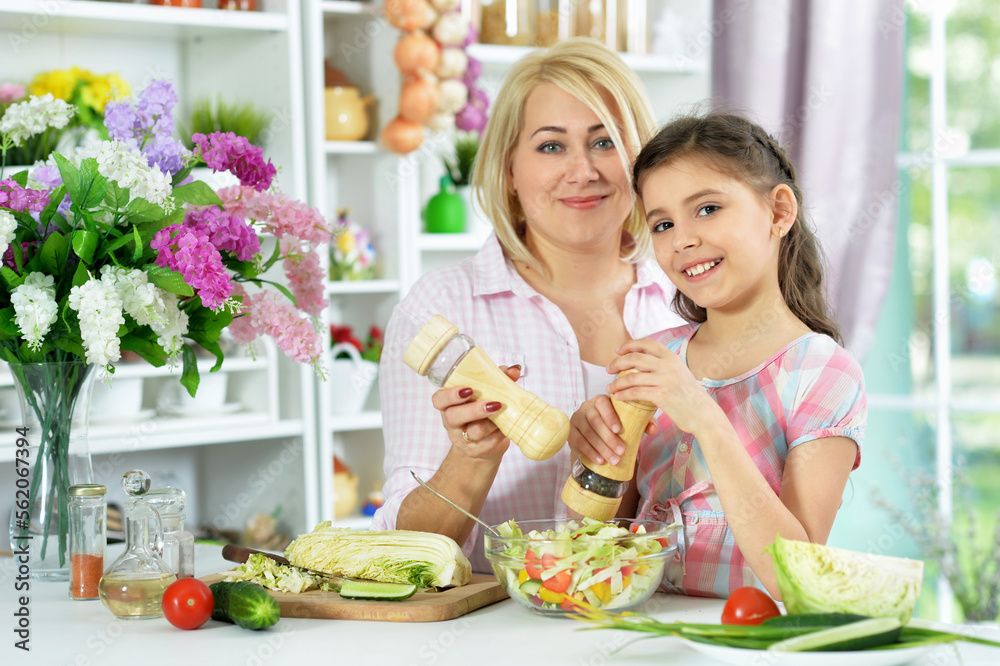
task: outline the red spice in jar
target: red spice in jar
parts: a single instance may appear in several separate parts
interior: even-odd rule
[[[70,597],[78,599],[85,599],[98,598],[99,583],[103,573],[103,556],[80,554],[73,554],[71,558],[71,574]]]

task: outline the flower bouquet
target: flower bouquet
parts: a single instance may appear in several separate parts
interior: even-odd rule
[[[324,306],[321,265],[314,246],[329,239],[332,230],[318,211],[279,192],[272,183],[276,170],[257,147],[231,133],[195,134],[193,153],[173,138],[172,110],[178,99],[171,83],[155,80],[135,98],[107,103],[104,120],[109,139],[92,147],[53,153],[49,159],[10,177],[4,171],[7,152],[37,133],[67,124],[76,110],[62,100],[33,97],[10,108],[0,125],[0,356],[8,365],[22,395],[25,419],[33,423],[23,439],[32,468],[22,502],[18,500],[11,525],[12,544],[24,545],[30,534],[36,567],[55,550],[47,546],[49,535],[58,535],[58,568],[65,567],[67,486],[93,481],[88,455],[74,456],[71,443],[72,415],[79,400],[85,400],[95,366],[109,380],[124,349],[157,366],[180,365],[180,383],[193,397],[200,381],[193,343],[207,350],[217,359],[212,371],[219,370],[225,357],[218,338],[227,327],[237,344],[251,343],[259,334],[271,336],[288,357],[320,367],[322,343],[316,321]],[[188,177],[192,167],[200,164],[238,176],[240,184],[217,190]],[[263,276],[280,261],[286,283],[276,283]],[[48,379],[33,379],[32,365],[48,370]],[[51,369],[66,368],[55,382]]]
[[[337,230],[330,244],[330,280],[365,280],[374,278],[376,252],[371,240],[371,232],[348,218],[351,209],[339,209]]]

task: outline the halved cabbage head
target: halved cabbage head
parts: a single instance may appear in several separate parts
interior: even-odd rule
[[[842,612],[877,617],[895,617],[905,624],[911,617],[921,591],[924,563],[919,560],[864,553],[806,542],[783,539],[779,536],[766,550],[771,554],[782,599],[789,614]]]
[[[291,564],[339,576],[395,583],[410,583],[423,587],[443,587],[464,585],[471,579],[471,565],[454,539],[439,534],[402,530],[360,530],[332,527],[328,520],[316,526],[312,532],[300,536],[290,543],[284,554]]]

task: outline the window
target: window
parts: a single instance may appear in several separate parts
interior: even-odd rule
[[[868,441],[891,448],[894,454],[906,458],[898,469],[922,467],[935,477],[942,490],[941,511],[951,516],[955,465],[963,465],[980,522],[979,537],[992,540],[1000,499],[997,481],[1000,477],[1000,327],[997,266],[1000,261],[1000,19],[991,0],[964,0],[960,3],[908,2],[902,148],[899,156],[900,210],[893,284],[880,320],[875,347],[864,363],[871,409]],[[960,619],[949,595],[941,589],[934,609],[920,608],[917,613],[947,621]],[[935,595],[932,578],[923,595]]]

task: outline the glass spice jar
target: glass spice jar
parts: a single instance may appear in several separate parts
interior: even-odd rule
[[[97,484],[83,484],[69,486],[70,498],[68,508],[70,567],[70,582],[69,595],[72,600],[99,599],[99,583],[103,573],[106,544],[107,508],[105,497],[107,487]]]

